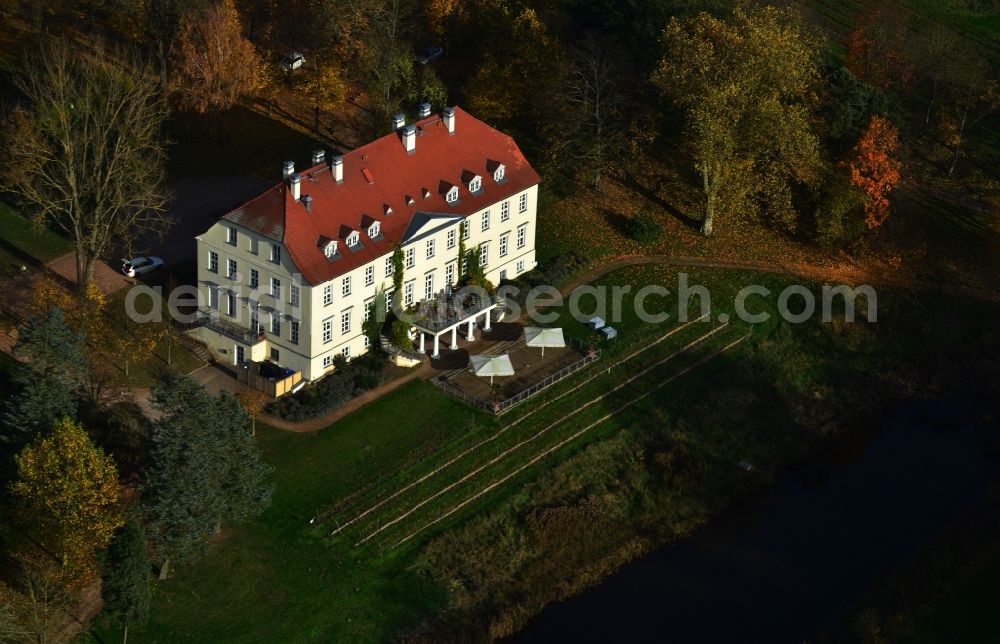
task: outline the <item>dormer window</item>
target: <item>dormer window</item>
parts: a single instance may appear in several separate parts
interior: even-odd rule
[[[368,231],[368,236],[373,239],[378,237],[380,234],[380,222],[374,222],[369,226]]]
[[[323,248],[325,256],[329,259],[334,257],[337,253],[337,248],[338,242],[335,240],[331,240]]]
[[[493,176],[495,182],[499,183],[504,179],[505,173],[505,167],[501,163],[494,172]]]
[[[445,193],[445,198],[448,203],[454,203],[458,201],[458,197],[459,195],[457,186],[453,186]]]
[[[498,161],[491,159],[487,159],[486,166],[487,172],[491,173],[496,183],[499,183],[503,181],[505,176],[505,166]]]
[[[477,192],[481,189],[481,177],[477,176],[469,181],[468,188],[471,194]]]
[[[360,240],[360,236],[357,231],[353,231],[347,236],[346,241],[347,245],[352,248],[358,245]]]

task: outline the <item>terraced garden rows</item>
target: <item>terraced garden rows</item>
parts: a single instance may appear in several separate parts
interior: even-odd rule
[[[329,524],[332,538],[384,549],[409,540],[426,527],[437,524],[571,442],[690,370],[701,366],[721,348],[736,346],[732,343],[746,334],[746,329],[712,326],[698,320],[666,330],[654,327],[647,335],[657,335],[646,342],[636,341],[630,346],[639,348],[619,358],[610,357],[607,364],[597,363],[592,369],[560,386],[506,425],[496,427],[488,436],[458,441],[439,450],[437,456],[423,461],[419,466],[400,472],[338,507]]]

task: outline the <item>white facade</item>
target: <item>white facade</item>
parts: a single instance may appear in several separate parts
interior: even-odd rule
[[[368,350],[362,321],[378,290],[392,290],[391,251],[319,285],[305,284],[282,243],[223,219],[197,238],[199,310],[219,320],[217,324],[202,326],[197,333],[221,361],[236,364],[242,360],[270,360],[302,374],[304,380],[314,380],[329,371],[335,354],[354,358]],[[404,254],[404,298],[416,303],[458,281],[460,270],[458,252],[462,222],[467,222],[466,249],[483,248],[485,275],[494,285],[535,268],[535,244],[537,184],[470,215],[429,215],[427,222],[400,243]],[[263,340],[251,334],[254,301],[258,309],[257,322],[263,331]]]

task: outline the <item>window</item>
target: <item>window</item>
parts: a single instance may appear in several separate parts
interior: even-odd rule
[[[276,244],[271,244],[270,260],[272,263],[281,264],[281,249],[280,245]]]
[[[385,263],[385,276],[388,277],[392,276],[393,272],[393,267],[392,254],[386,258]]]
[[[332,302],[332,284],[325,284],[323,290],[323,302],[324,306],[329,306]]]
[[[249,252],[254,255],[259,255],[259,241],[255,238],[250,238],[250,245]]]
[[[481,189],[481,179],[478,175],[469,182],[468,188],[471,193],[475,193]]]
[[[464,255],[461,260],[461,267],[460,274],[464,276],[465,275],[466,275],[468,271],[467,263],[467,259]]]
[[[322,338],[324,344],[328,343],[332,341],[332,318],[328,318],[323,321],[322,326]]]
[[[393,291],[386,290],[384,293],[384,304],[387,311],[391,310],[392,304],[392,299]]]
[[[208,258],[208,270],[214,273],[218,273],[218,262],[219,258],[218,253],[213,251],[209,251]]]
[[[278,349],[272,347],[270,351],[270,356],[272,361],[276,362],[280,361],[279,360],[280,353]]]
[[[358,245],[360,236],[357,231],[353,231],[347,236],[346,241],[348,247],[354,247]]]
[[[505,257],[508,252],[508,246],[509,234],[503,234],[500,239],[499,251],[500,257]]]
[[[249,327],[251,332],[258,335],[262,333],[262,328],[259,322],[259,315],[257,305],[256,303],[251,303],[250,318],[250,323]]]
[[[333,364],[333,357],[332,355],[328,355],[323,357],[323,367],[326,368],[330,368]]]
[[[447,249],[451,249],[455,247],[456,241],[456,233],[454,229],[450,229],[447,233],[446,242]]]
[[[523,213],[527,211],[527,201],[528,197],[527,193],[522,193],[519,197],[519,213]]]
[[[338,242],[335,240],[330,240],[324,247],[324,255],[329,259],[333,258],[337,253],[337,248]]]
[[[300,322],[297,320],[292,320],[290,323],[290,341],[294,344],[299,344],[299,336]]]
[[[375,298],[371,298],[366,301],[364,305],[363,315],[363,319],[365,322],[370,321],[373,315],[375,306],[374,299]]]
[[[425,275],[425,295],[424,300],[430,300],[434,295],[434,278],[433,273],[429,273]]]
[[[236,260],[232,259],[227,259],[227,277],[231,280],[237,280],[237,264]]]
[[[276,313],[271,313],[271,333],[276,336],[280,337],[281,331],[281,323],[280,314]]]
[[[271,278],[271,294],[275,299],[280,300],[281,298],[281,281],[277,278]]]
[[[405,285],[404,289],[404,293],[403,304],[406,308],[412,306],[413,302],[413,296],[414,286],[412,281]]]
[[[462,240],[468,240],[470,236],[470,228],[468,220],[464,220],[460,223],[462,234]]]
[[[445,196],[447,203],[454,203],[458,201],[458,188],[454,186],[447,191]]]
[[[300,287],[293,285],[290,288],[290,304],[294,307],[298,307],[300,303]]]
[[[342,278],[341,289],[343,297],[348,297],[351,293],[351,278],[349,275]]]
[[[368,265],[365,269],[365,286],[372,286],[374,283],[374,265]]]
[[[455,263],[450,263],[445,267],[446,279],[446,287],[450,289],[450,287],[454,284],[455,280]]]
[[[435,239],[428,239],[426,242],[426,259],[433,259],[435,252]]]
[[[488,263],[488,244],[485,243],[480,245],[479,252],[479,262],[480,266],[486,266]]]
[[[405,251],[405,265],[407,269],[412,269],[415,264],[415,250],[412,246]]]
[[[502,281],[507,279],[507,271],[505,270],[501,270],[500,273],[500,280]]]
[[[259,286],[259,273],[257,269],[250,268],[250,289],[257,289]]]
[[[524,247],[526,242],[526,231],[527,225],[523,225],[518,227],[517,234],[517,248],[519,249]]]
[[[348,334],[351,329],[351,310],[349,309],[341,312],[341,330],[342,334]]]
[[[363,347],[367,349],[368,348],[370,347],[371,343],[370,337],[367,335],[362,335]]]
[[[208,286],[209,300],[209,307],[215,310],[219,310],[219,302],[218,287],[214,286]]]
[[[509,218],[509,201],[505,200],[501,205],[501,221],[507,221]]]
[[[227,243],[236,247],[237,243],[237,237],[238,233],[236,228],[232,227],[227,227]]]
[[[524,262],[523,260],[519,260],[516,265],[516,270],[518,274],[522,273],[524,270]]]
[[[350,346],[346,346],[341,349],[341,354],[344,358],[349,359],[351,358],[351,351]]]
[[[488,210],[483,212],[482,216],[481,229],[483,231],[488,231],[490,224],[490,214]]]
[[[374,222],[369,226],[368,230],[368,234],[370,238],[377,238],[380,234],[380,222]]]
[[[227,314],[231,317],[236,317],[237,312],[236,297],[236,293],[233,291],[227,291],[226,295],[227,305]]]
[[[501,165],[494,171],[494,180],[499,183],[504,179],[505,173],[505,166]]]

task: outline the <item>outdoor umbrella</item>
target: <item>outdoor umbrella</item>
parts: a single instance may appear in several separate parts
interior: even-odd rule
[[[481,377],[489,376],[491,385],[492,385],[494,376],[511,376],[515,373],[508,354],[502,355],[474,355],[470,357],[471,369],[474,374]]]
[[[546,347],[566,347],[562,328],[524,327],[525,344],[530,347],[541,347],[543,356]]]

